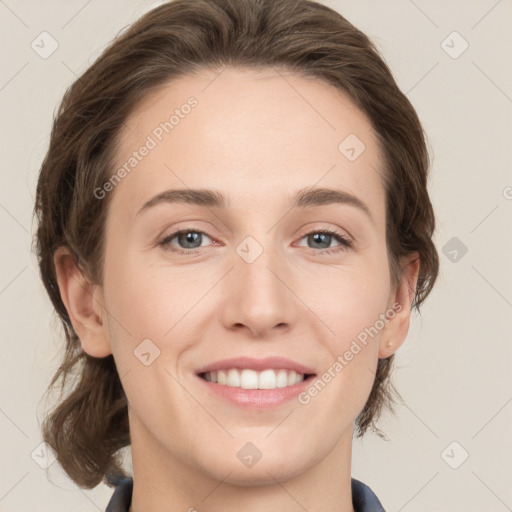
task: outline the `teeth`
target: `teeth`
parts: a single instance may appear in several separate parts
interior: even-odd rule
[[[243,369],[240,374],[239,386],[236,386],[236,382],[229,382],[228,385],[235,387],[241,387],[244,389],[259,389],[259,383],[258,372],[248,369]],[[233,370],[237,373],[239,371]]]
[[[208,372],[203,374],[205,380],[222,385],[233,387],[240,387],[244,389],[271,389],[282,388],[294,385],[304,381],[304,375],[291,370],[279,369],[280,370],[268,369],[260,372],[250,369],[240,369],[231,368],[231,369]]]
[[[261,389],[276,389],[276,381],[277,379],[275,371],[270,369],[271,370],[266,370],[260,373],[259,378],[259,383],[258,387]]]
[[[235,369],[230,369],[228,372],[227,377],[226,384],[233,387],[240,387],[241,385],[241,377],[237,370]]]
[[[280,388],[289,386],[288,385],[288,372],[282,369],[277,372],[276,379],[276,386]]]

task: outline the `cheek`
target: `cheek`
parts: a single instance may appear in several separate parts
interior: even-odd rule
[[[336,351],[343,350],[347,343],[375,324],[386,310],[391,288],[390,278],[385,253],[380,258],[375,256],[373,264],[368,258],[362,258],[354,264],[341,267],[331,267],[326,271],[322,269],[322,275],[309,275],[308,284],[302,286],[302,296],[307,298],[308,305],[324,322],[330,329],[332,335],[325,337]]]
[[[164,269],[149,265],[130,255],[120,258],[112,257],[106,260],[104,286],[106,307],[110,315],[111,335],[113,346],[120,356],[127,357],[145,340],[151,340],[166,358],[174,354],[173,358],[188,345],[187,336],[183,336],[183,326],[187,325],[194,312],[194,306],[203,293],[190,283],[190,279],[186,279],[183,272],[169,272]]]
[[[328,348],[332,358],[331,362],[324,372],[325,380],[336,382],[332,388],[332,393],[338,396],[334,399],[339,403],[345,403],[354,408],[352,412],[356,415],[364,405],[372,388],[378,361],[379,341],[386,323],[383,319],[386,315],[391,283],[384,246],[381,252],[373,253],[373,262],[369,262],[344,276],[340,282],[340,286],[332,287],[329,295],[337,302],[331,306],[330,317],[336,336],[331,336]]]

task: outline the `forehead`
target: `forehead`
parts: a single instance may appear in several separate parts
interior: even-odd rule
[[[146,96],[129,116],[118,140],[116,166],[130,168],[128,176],[116,187],[114,200],[123,202],[130,211],[129,204],[139,206],[151,196],[169,188],[206,188],[222,190],[230,199],[246,205],[249,198],[271,202],[273,197],[277,200],[300,189],[313,186],[334,187],[366,197],[369,202],[382,195],[382,179],[383,159],[370,121],[342,91],[318,79],[308,78],[276,69],[257,70],[224,68],[219,70],[204,70],[194,75],[182,76],[169,82]],[[133,167],[125,165],[144,146],[151,147],[142,158],[138,155]]]

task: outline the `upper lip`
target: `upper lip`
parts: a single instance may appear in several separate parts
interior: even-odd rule
[[[220,360],[202,367],[197,370],[198,374],[234,368],[247,369],[251,369],[257,371],[262,371],[268,369],[280,369],[293,370],[300,374],[315,374],[314,370],[306,366],[289,359],[282,357],[270,357],[259,359],[241,356],[243,357],[232,358]]]

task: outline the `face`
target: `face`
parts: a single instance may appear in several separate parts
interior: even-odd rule
[[[179,466],[221,480],[254,485],[268,481],[270,477],[284,479],[309,470],[320,462],[350,451],[354,421],[370,394],[379,356],[396,323],[395,292],[391,287],[385,237],[385,196],[382,176],[384,163],[370,121],[340,91],[320,81],[282,73],[227,69],[179,78],[145,99],[128,119],[117,149],[117,177],[102,189],[109,197],[103,285],[98,294],[104,309],[105,343],[113,354],[128,399],[132,449],[138,446],[155,467]]]

